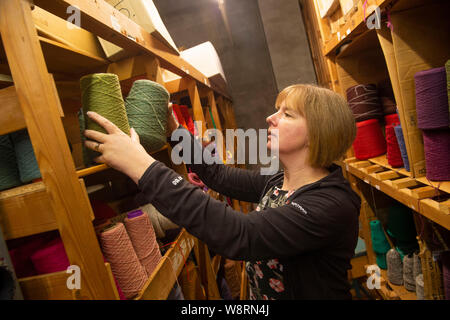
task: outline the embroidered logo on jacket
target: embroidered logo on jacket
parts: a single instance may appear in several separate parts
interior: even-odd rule
[[[173,185],[177,185],[182,179],[182,178],[183,177],[179,176],[173,180],[172,183]]]
[[[291,202],[290,204],[301,211],[303,212],[301,213],[308,214],[306,210],[299,204],[295,202]]]

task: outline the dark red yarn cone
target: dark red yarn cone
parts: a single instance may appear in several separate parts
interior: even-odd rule
[[[383,135],[381,127],[377,119],[372,119],[364,121],[357,122],[357,134],[353,145],[355,157],[360,160],[365,160],[374,157],[379,156],[386,153],[386,141]]]
[[[392,125],[396,125],[400,123],[399,117],[397,113],[392,114],[386,115],[384,116],[385,122],[385,126]]]
[[[38,274],[44,274],[56,272],[66,270],[70,264],[61,238],[56,238],[48,243],[42,247],[31,256],[31,259],[36,270]]]
[[[387,148],[387,159],[390,166],[395,167],[401,167],[403,166],[403,162],[401,154],[401,151],[398,143],[393,125],[389,124],[391,125],[386,125],[385,129]]]
[[[195,135],[195,129],[193,120],[189,113],[188,108],[188,107],[184,105],[180,105],[179,107],[182,115],[183,115],[184,119],[185,122],[189,131],[194,135]]]

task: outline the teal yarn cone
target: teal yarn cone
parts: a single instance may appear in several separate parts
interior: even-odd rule
[[[383,228],[379,220],[374,220],[370,222],[372,245],[373,249],[376,254],[376,261],[378,266],[382,269],[387,269],[386,254],[390,250],[390,245],[384,233]]]
[[[80,80],[80,84],[82,95],[82,108],[85,121],[85,129],[98,131],[103,133],[107,133],[105,129],[89,118],[86,113],[89,111],[94,111],[110,121],[126,134],[130,135],[130,129],[120,86],[120,83],[117,75],[108,73],[97,73],[84,76]],[[92,162],[92,159],[100,155],[100,153],[87,149],[89,162]]]
[[[12,133],[11,135],[14,146],[15,152],[16,157],[20,175],[20,179],[22,183],[26,183],[30,182],[35,179],[41,178],[41,174],[35,155],[34,150],[32,146],[31,140],[26,129]]]
[[[0,138],[0,190],[3,190],[15,187],[21,185],[21,181],[13,144],[10,135],[2,135]]]
[[[134,82],[130,92],[125,101],[127,114],[130,126],[135,129],[140,138],[140,141],[144,148],[149,152],[157,150],[163,147],[166,143],[166,134],[169,93],[163,86],[158,83],[148,80],[138,80]]]

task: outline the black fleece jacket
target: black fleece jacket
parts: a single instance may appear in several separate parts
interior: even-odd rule
[[[146,171],[139,181],[139,186],[147,200],[153,204],[161,213],[199,239],[205,242],[211,250],[229,259],[251,261],[278,258],[284,267],[284,284],[289,296],[293,299],[351,299],[346,271],[351,268],[350,260],[353,256],[357,241],[360,200],[343,176],[340,167],[334,165],[329,168],[331,174],[318,181],[304,186],[295,191],[287,200],[286,205],[276,208],[268,208],[259,212],[255,211],[245,214],[234,210],[225,203],[212,198],[185,180],[178,174],[156,160]],[[222,194],[239,200],[258,203],[272,185],[283,186],[283,171],[271,176],[260,175],[259,171],[251,171],[218,164],[208,165],[203,163],[189,166],[208,187]],[[201,149],[200,145],[191,137],[191,147]]]

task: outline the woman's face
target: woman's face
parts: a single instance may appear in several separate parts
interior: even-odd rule
[[[307,147],[308,146],[307,127],[306,119],[295,110],[287,108],[283,102],[277,112],[268,117],[266,120],[269,125],[268,140],[267,147],[270,149],[276,148],[276,144],[278,143],[279,154],[285,154],[293,152],[297,152]]]

